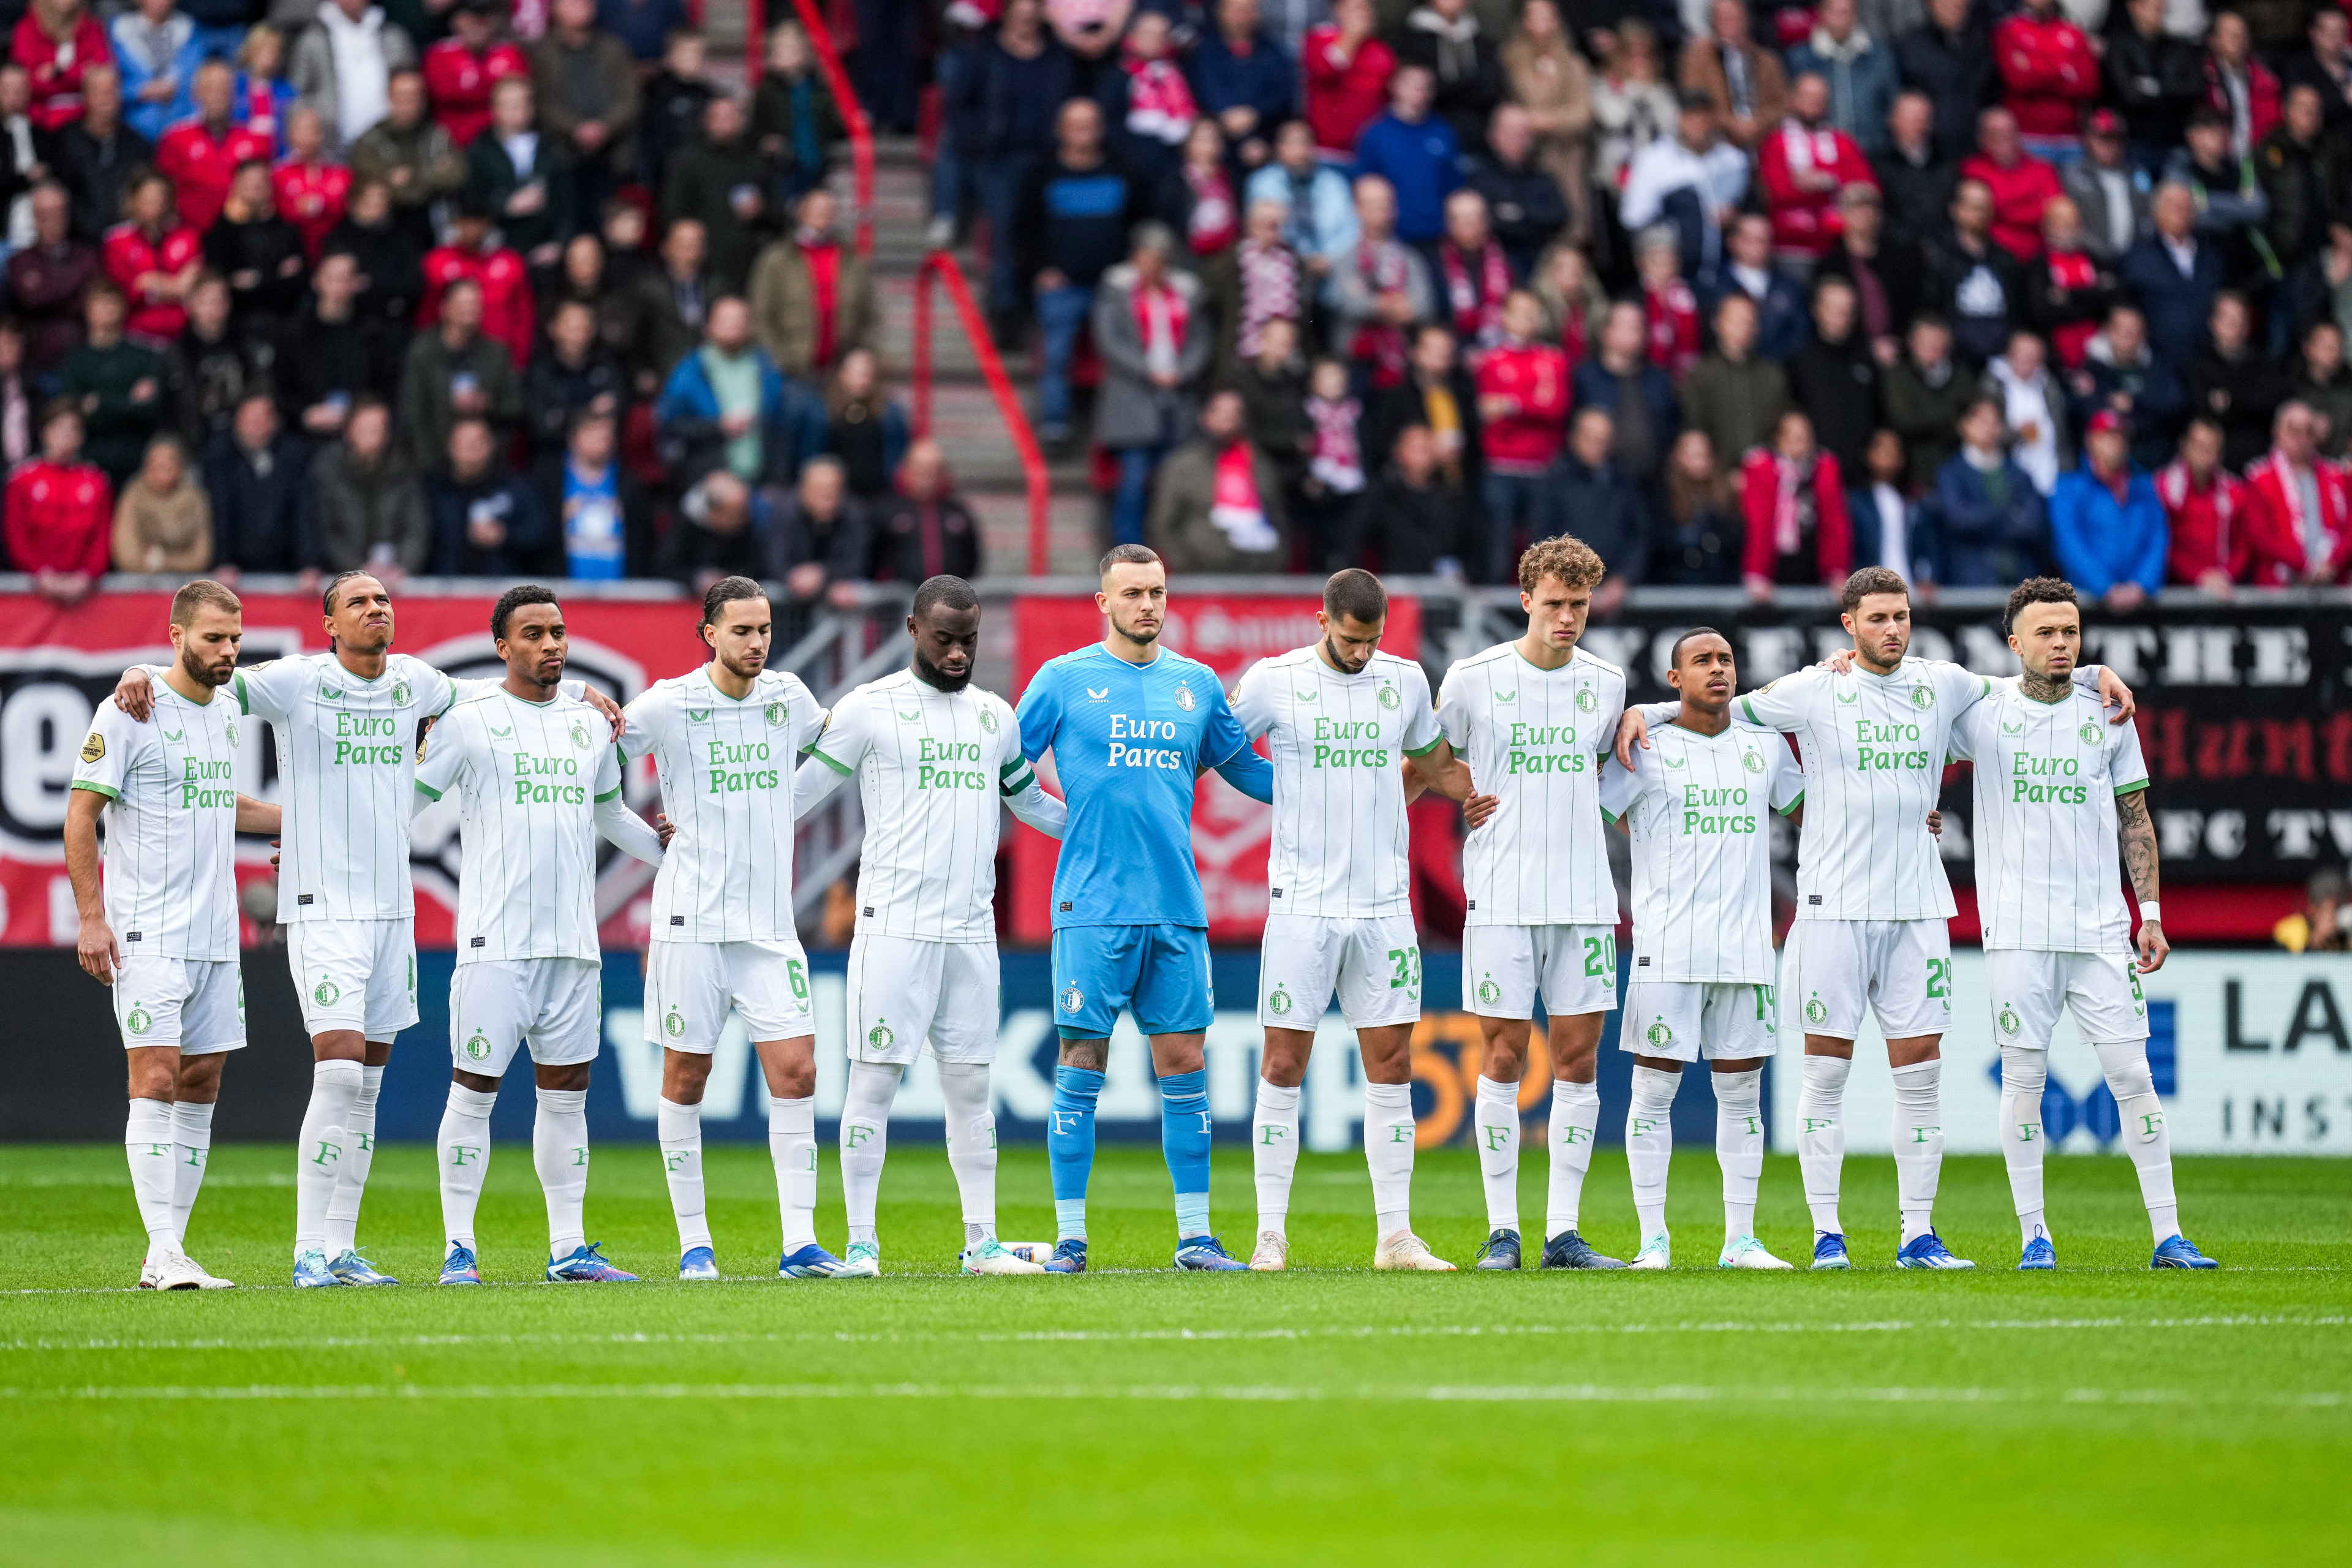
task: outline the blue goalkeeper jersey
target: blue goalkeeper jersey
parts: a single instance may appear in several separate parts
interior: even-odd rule
[[[1033,763],[1050,749],[1068,812],[1054,886],[1053,926],[1150,924],[1206,927],[1205,907],[1190,836],[1196,779],[1202,768],[1217,767],[1238,787],[1260,800],[1271,800],[1272,767],[1254,752],[1212,669],[1163,647],[1150,665],[1130,665],[1097,645],[1054,658],[1038,670],[1018,705],[1023,752]]]

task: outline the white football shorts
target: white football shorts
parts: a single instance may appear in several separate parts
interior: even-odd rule
[[[937,1061],[987,1064],[995,1058],[1002,999],[999,961],[995,942],[950,942],[859,932],[854,937],[848,962],[846,997],[846,1053],[852,1062],[908,1065],[928,1048]]]
[[[594,1060],[601,1047],[601,964],[572,957],[516,960],[488,960],[457,965],[450,995],[452,1057],[457,1069],[488,1078],[503,1077],[519,1046],[528,1042],[531,1060],[538,1065],[570,1065]]]
[[[1628,984],[1620,1022],[1620,1048],[1641,1056],[1685,1062],[1749,1059],[1772,1056],[1778,1051],[1777,1005],[1772,986],[1748,984],[1635,980]]]
[[[1538,989],[1549,1017],[1608,1012],[1617,1006],[1617,958],[1614,925],[1566,925],[1469,926],[1464,931],[1462,957],[1464,1005],[1477,1016],[1530,1020]]]
[[[780,1041],[813,1036],[814,1028],[811,983],[804,951],[796,939],[717,942],[654,941],[650,945],[646,981],[646,1038],[671,1049],[696,1054],[712,1054],[730,1009],[741,1015],[752,1041]]]
[[[1276,913],[1268,915],[1262,942],[1259,1016],[1260,1025],[1312,1032],[1336,994],[1346,1024],[1357,1029],[1417,1022],[1422,1013],[1422,956],[1413,919],[1410,913],[1349,918]]]
[[[285,926],[291,973],[298,990],[306,1030],[313,1036],[332,1030],[357,1030],[369,1041],[388,1042],[418,1021],[413,920],[403,918],[367,921],[316,920],[289,922]]]
[[[1935,919],[1912,921],[1796,921],[1790,929],[1782,957],[1780,992],[1782,1030],[1794,1039],[1808,1033],[1852,1041],[1859,1034],[1865,1001],[1874,1012],[1884,1036],[1890,1039],[1943,1034],[1952,1026],[1950,948],[1946,921]]]
[[[183,1056],[210,1054],[242,1048],[247,1043],[240,963],[235,961],[207,961],[131,954],[118,965],[110,996],[124,1047],[175,1047]]]
[[[2072,1008],[2081,1039],[2094,1045],[2147,1040],[2149,1035],[2147,1004],[2134,957],[2121,954],[2039,952],[2000,949],[1985,952],[1988,1001],[1997,1044],[2046,1051],[2062,1008]]]

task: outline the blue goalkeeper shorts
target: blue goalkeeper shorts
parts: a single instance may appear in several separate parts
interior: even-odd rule
[[[1131,1011],[1145,1036],[1206,1031],[1214,1012],[1206,929],[1157,924],[1070,926],[1054,931],[1052,955],[1057,1026],[1064,1039],[1108,1038],[1122,1008]]]

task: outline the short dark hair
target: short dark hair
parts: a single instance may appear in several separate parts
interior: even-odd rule
[[[216,608],[230,614],[241,614],[241,599],[225,584],[212,579],[196,579],[184,584],[174,593],[170,612],[170,625],[184,627],[191,626],[195,615],[201,608]]]
[[[1098,564],[1098,577],[1108,574],[1112,567],[1118,564],[1164,564],[1160,555],[1147,546],[1134,543],[1121,543],[1114,546],[1102,556]]]
[[[322,614],[331,616],[335,611],[337,592],[344,583],[356,578],[373,578],[376,574],[363,569],[350,569],[336,574],[326,583],[322,595]]]
[[[1847,613],[1854,612],[1863,599],[1867,595],[1892,594],[1908,596],[1908,585],[1899,574],[1885,566],[1870,566],[1855,571],[1846,579],[1841,593],[1841,608]]]
[[[766,590],[757,582],[743,575],[730,575],[716,582],[706,591],[698,628],[717,624],[720,619],[725,605],[734,602],[766,597]]]
[[[1328,579],[1323,596],[1323,609],[1335,622],[1351,620],[1370,626],[1382,622],[1388,612],[1388,594],[1377,575],[1360,568],[1347,568],[1334,574]]]
[[[910,614],[919,620],[937,605],[953,611],[978,610],[980,603],[978,596],[969,582],[959,576],[942,574],[929,577],[919,585],[913,597]]]
[[[1704,626],[1688,628],[1675,638],[1670,648],[1669,667],[1679,666],[1681,653],[1685,646],[1693,639],[1702,637],[1712,636],[1721,637],[1728,644],[1730,638],[1717,628]]]
[[[553,590],[538,584],[522,584],[508,589],[496,601],[490,616],[490,628],[495,639],[505,640],[510,616],[518,608],[542,604],[556,605],[560,603]]]
[[[2003,626],[2005,632],[2013,632],[2015,621],[2024,609],[2035,604],[2063,604],[2080,609],[2079,596],[2072,584],[2063,579],[2044,576],[2023,581],[2009,596],[2004,611]]]

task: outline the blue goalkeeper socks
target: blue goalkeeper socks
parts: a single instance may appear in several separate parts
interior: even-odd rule
[[[1085,1205],[1095,1152],[1095,1111],[1105,1077],[1102,1072],[1066,1066],[1056,1068],[1052,1118],[1048,1131],[1048,1153],[1060,1237],[1085,1237]]]
[[[1182,1240],[1209,1234],[1209,1187],[1211,1130],[1204,1069],[1161,1078],[1163,1151],[1172,1181],[1179,1239]]]

